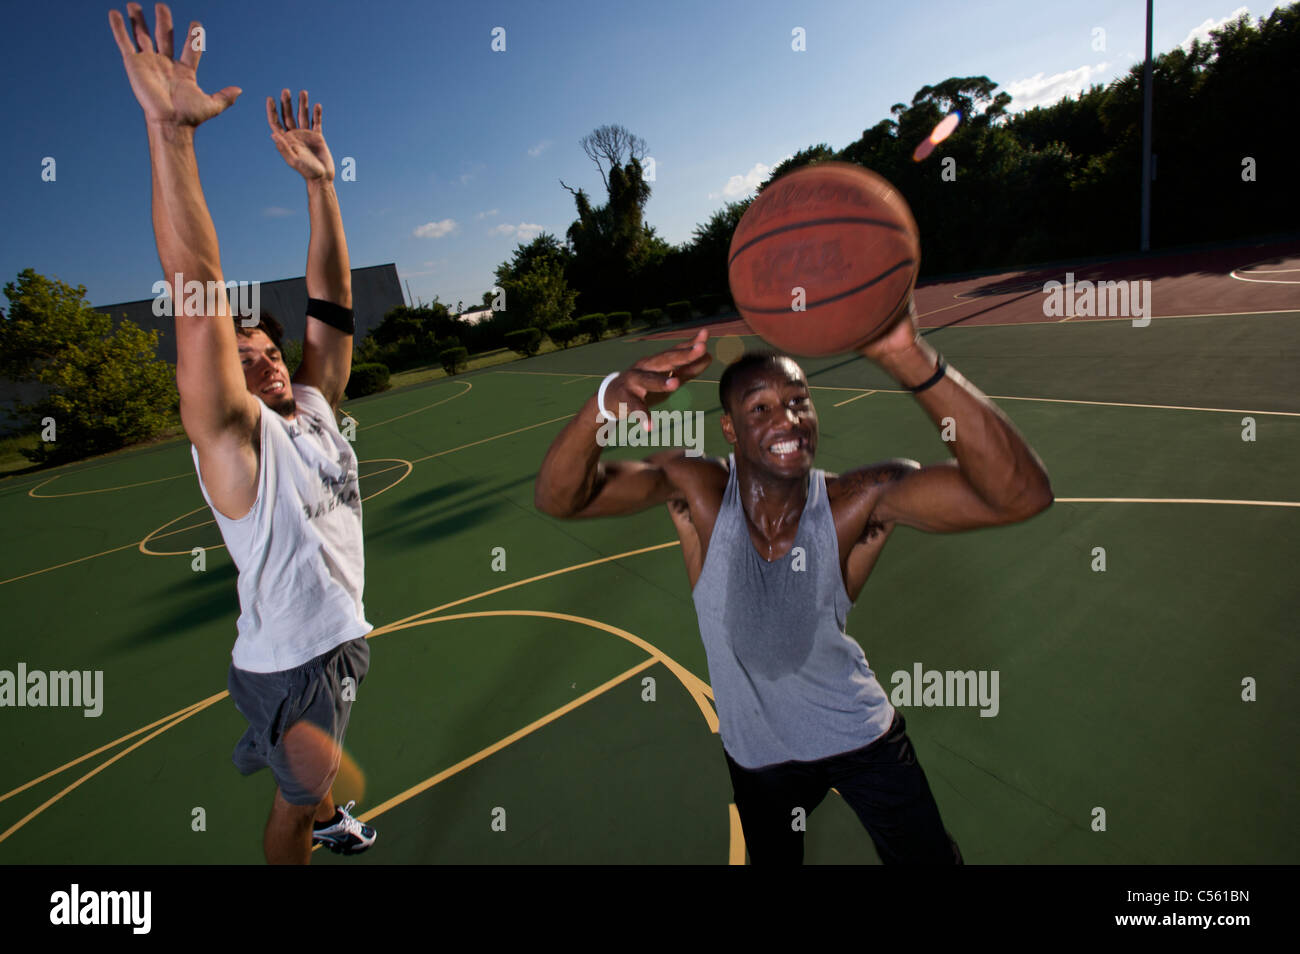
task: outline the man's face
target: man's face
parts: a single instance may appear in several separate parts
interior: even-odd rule
[[[290,384],[290,376],[280,351],[266,333],[258,329],[247,335],[241,334],[237,335],[238,352],[248,391],[259,398],[270,408],[283,416],[289,416],[295,413],[295,405]]]
[[[804,374],[794,360],[783,358],[776,363],[758,366],[740,375],[729,394],[729,413],[723,415],[722,424],[725,436],[739,456],[752,465],[779,477],[805,476],[811,468],[818,440],[818,423]]]

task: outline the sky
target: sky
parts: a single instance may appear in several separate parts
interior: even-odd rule
[[[841,149],[924,86],[955,76],[987,76],[1013,95],[1012,111],[1043,104],[1121,75],[1144,54],[1144,0],[799,0],[656,0],[652,2],[374,0],[365,4],[332,0],[182,0],[171,7],[178,25],[197,19],[207,31],[197,82],[208,93],[232,84],[244,90],[235,105],[197,130],[195,150],[227,281],[268,281],[304,275],[308,235],[306,185],[281,159],[270,139],[264,100],[287,86],[324,105],[324,133],[337,167],[351,157],[356,181],[336,181],[353,268],[392,263],[415,300],[477,304],[517,245],[546,230],[562,239],[577,212],[565,184],[605,202],[603,181],[578,141],[600,125],[618,123],[645,140],[655,171],[645,219],[669,243],[682,243],[725,202],[746,197],[779,161],[817,142]],[[150,298],[161,273],[151,227],[149,156],[144,124],[108,25],[109,3],[68,0],[20,4],[5,0],[6,28],[0,38],[0,121],[5,139],[0,168],[0,286],[26,268],[85,288],[94,306]],[[1264,17],[1278,4],[1235,0],[1156,0],[1154,49],[1169,50],[1241,11]]]

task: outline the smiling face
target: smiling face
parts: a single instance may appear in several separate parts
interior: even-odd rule
[[[259,398],[270,408],[286,418],[295,415],[296,407],[290,384],[290,376],[280,350],[266,333],[258,328],[237,335],[238,352],[248,391]]]
[[[818,422],[804,373],[794,361],[785,357],[776,357],[768,362],[757,364],[738,373],[728,388],[722,421],[724,434],[739,458],[756,468],[778,478],[806,477],[812,466],[818,439]]]

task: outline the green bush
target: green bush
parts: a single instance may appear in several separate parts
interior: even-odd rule
[[[348,398],[354,399],[385,390],[389,387],[390,370],[385,364],[375,362],[360,364],[353,366],[346,390]]]
[[[547,333],[553,342],[563,348],[567,348],[572,341],[579,333],[577,322],[569,320],[552,323]]]
[[[609,326],[616,334],[621,335],[626,333],[631,321],[631,313],[626,311],[608,313],[606,317]]]
[[[678,323],[688,321],[691,317],[691,306],[689,301],[670,302],[666,307],[670,323]]]
[[[584,315],[577,320],[579,334],[585,334],[590,342],[595,342],[599,340],[606,328],[606,316],[600,313]]]
[[[703,316],[711,316],[717,314],[722,304],[722,296],[712,293],[704,293],[697,296],[695,300],[696,305]]]
[[[663,310],[658,308],[644,309],[640,314],[641,319],[650,327],[654,327],[665,323],[666,319]]]
[[[468,356],[467,348],[461,347],[456,347],[442,351],[438,356],[439,361],[448,375],[453,375],[465,369]]]
[[[542,333],[537,327],[529,327],[509,332],[504,335],[506,346],[525,357],[537,354],[540,347]]]
[[[3,289],[10,303],[6,316],[0,319],[0,374],[16,382],[36,382],[37,399],[30,405],[13,398],[13,413],[25,432],[51,436],[32,447],[20,448],[25,458],[40,463],[59,463],[109,451],[158,436],[171,424],[178,407],[174,368],[157,357],[158,331],[146,331],[124,319],[114,326],[113,319],[92,309],[85,299],[85,286],[74,287],[26,269]],[[52,418],[52,430],[47,430],[46,418]]]

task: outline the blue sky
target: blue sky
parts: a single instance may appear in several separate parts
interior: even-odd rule
[[[416,298],[477,302],[515,246],[545,229],[561,237],[576,214],[560,180],[605,201],[600,176],[577,142],[600,124],[621,124],[645,140],[656,167],[646,218],[668,242],[682,242],[726,200],[746,196],[772,166],[799,149],[822,141],[840,149],[924,86],[957,75],[986,75],[1014,94],[1013,109],[1051,100],[1088,82],[1107,82],[1141,59],[1146,5],[1140,0],[963,0],[780,2],[776,0],[468,3],[392,0],[371,2],[184,0],[171,6],[177,23],[200,20],[208,34],[197,80],[207,92],[232,84],[245,90],[236,105],[198,130],[200,175],[219,236],[226,279],[267,281],[303,275],[308,236],[305,188],[270,143],[263,102],[287,86],[324,104],[326,137],[336,161],[355,159],[357,180],[337,183],[353,267],[393,262]],[[141,113],[130,90],[102,2],[8,5],[0,53],[6,76],[0,92],[6,147],[0,157],[0,277],[7,284],[25,267],[86,287],[93,305],[148,298],[161,273],[152,236],[148,152]],[[1166,50],[1244,7],[1238,0],[1156,0],[1155,49]],[[45,156],[57,161],[55,182],[40,179]],[[505,52],[491,50],[493,28],[505,28]],[[806,50],[792,50],[794,28],[804,29]],[[1262,2],[1247,8],[1257,18],[1278,4]]]

